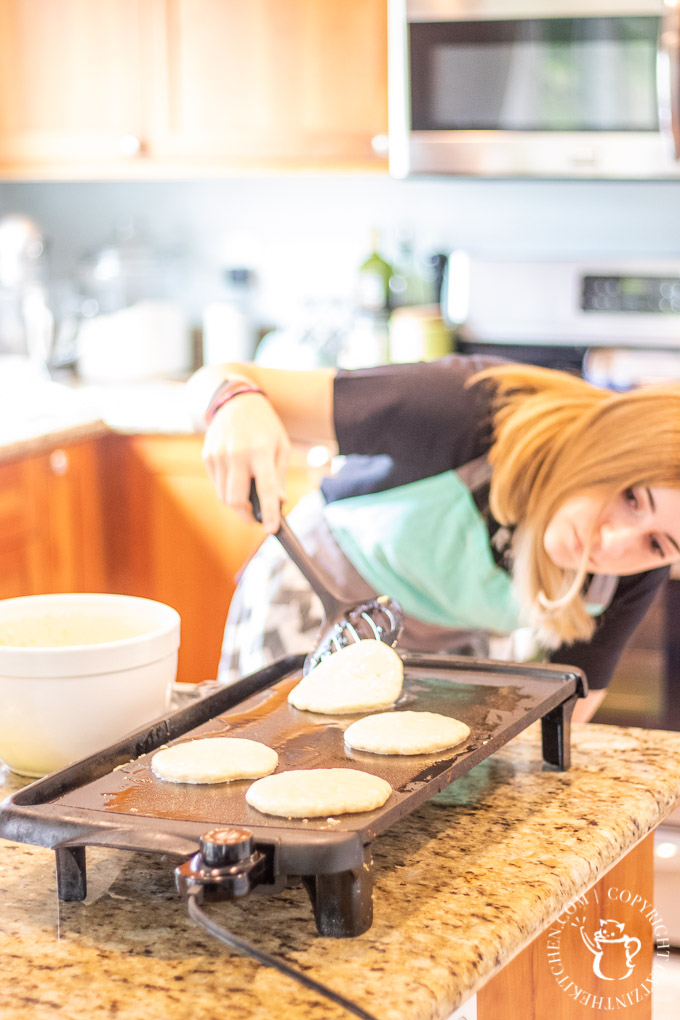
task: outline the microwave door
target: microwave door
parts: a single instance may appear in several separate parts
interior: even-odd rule
[[[678,36],[670,31],[678,22],[677,10],[662,23],[661,15],[499,18],[487,20],[401,22],[390,25],[390,168],[397,177],[419,172],[500,176],[655,176],[662,166],[671,177],[680,171],[662,128],[658,101],[665,95],[669,123],[678,124]],[[659,69],[665,59],[668,70],[664,82],[674,75],[677,84],[663,86]],[[677,140],[680,146],[680,128],[676,127]]]

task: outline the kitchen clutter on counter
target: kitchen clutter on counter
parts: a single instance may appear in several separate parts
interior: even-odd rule
[[[296,310],[287,318],[277,305],[266,313],[266,277],[249,247],[229,236],[222,241],[230,256],[188,251],[183,242],[169,243],[129,216],[119,218],[103,241],[79,252],[71,266],[51,257],[53,244],[46,239],[39,224],[20,214],[0,218],[0,357],[19,356],[44,377],[100,387],[125,386],[183,380],[201,364],[255,360],[270,367],[327,365],[354,368],[396,361],[432,360],[450,351],[454,345],[453,330],[442,313],[441,298],[447,260],[443,253],[418,250],[410,234],[386,240],[373,230],[362,260],[357,261],[346,277],[313,288],[304,281]]]
[[[0,716],[0,759],[19,775],[39,777],[95,752],[164,713],[169,708],[172,685],[176,676],[180,629],[180,615],[168,605],[148,599],[122,595],[81,593],[28,596],[0,600],[0,697],[3,707]]]
[[[130,219],[119,223],[107,244],[83,253],[68,279],[55,279],[49,265],[48,244],[38,224],[23,215],[15,214],[0,218],[0,357],[3,376],[12,363],[22,363],[37,377],[48,378],[56,372],[75,372],[81,381],[95,384],[134,383],[183,378],[194,368],[193,337],[181,297],[185,271],[182,252],[163,249],[147,238]]]
[[[181,291],[184,262],[181,253],[162,249],[148,238],[133,221],[129,220],[118,224],[113,238],[101,248],[85,253],[79,261],[76,271],[79,299],[75,341],[78,374],[81,380],[92,383],[135,383],[167,378],[184,377],[191,369],[193,356],[191,335],[184,309],[175,296]]]
[[[190,335],[181,308],[171,302],[146,300],[106,315],[99,315],[83,320],[78,331],[78,376],[85,382],[99,384],[136,383],[185,376],[191,368]]]
[[[0,358],[26,363],[37,374],[44,373],[51,355],[54,336],[54,318],[47,301],[46,242],[37,224],[23,215],[9,215],[0,219]]]
[[[436,359],[454,350],[455,338],[451,325],[444,320],[440,301],[446,268],[446,256],[440,253],[415,253],[411,240],[402,238],[392,261],[387,261],[377,232],[373,230],[368,253],[356,270],[353,299],[328,298],[306,301],[297,318],[288,324],[265,333],[255,352],[255,361],[268,367],[283,368],[291,367],[337,366],[347,369],[362,368],[392,362],[406,362]]]

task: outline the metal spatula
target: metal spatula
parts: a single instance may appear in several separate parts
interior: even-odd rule
[[[305,675],[327,656],[352,643],[367,639],[376,639],[394,647],[401,632],[403,620],[403,612],[398,602],[388,596],[380,596],[357,603],[349,601],[336,590],[330,580],[306,551],[290,528],[285,518],[281,517],[281,522],[275,536],[318,596],[322,604],[324,616],[315,647],[306,657],[303,669]],[[254,481],[250,490],[250,499],[255,518],[261,522],[261,511]]]

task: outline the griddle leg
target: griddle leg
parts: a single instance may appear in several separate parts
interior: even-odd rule
[[[86,865],[86,858],[85,847],[81,846],[74,847],[62,847],[56,849],[56,869],[58,898],[64,901],[80,901],[85,899],[87,894]]]
[[[541,721],[542,729],[542,751],[544,760],[549,763],[564,771],[570,769],[571,759],[570,753],[571,749],[570,742],[571,717],[578,697],[574,696],[561,704],[544,716]]]
[[[371,856],[370,847],[364,849],[364,864],[358,868],[337,873],[306,876],[301,877],[310,898],[319,935],[338,938],[358,936],[369,929],[373,921]]]

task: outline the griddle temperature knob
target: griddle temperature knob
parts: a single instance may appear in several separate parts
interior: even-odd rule
[[[254,849],[253,837],[249,830],[235,827],[210,830],[200,838],[200,851],[189,860],[175,869],[176,886],[181,895],[186,897],[190,889],[209,899],[237,898],[246,895],[257,880],[263,869],[265,858],[262,853]]]

